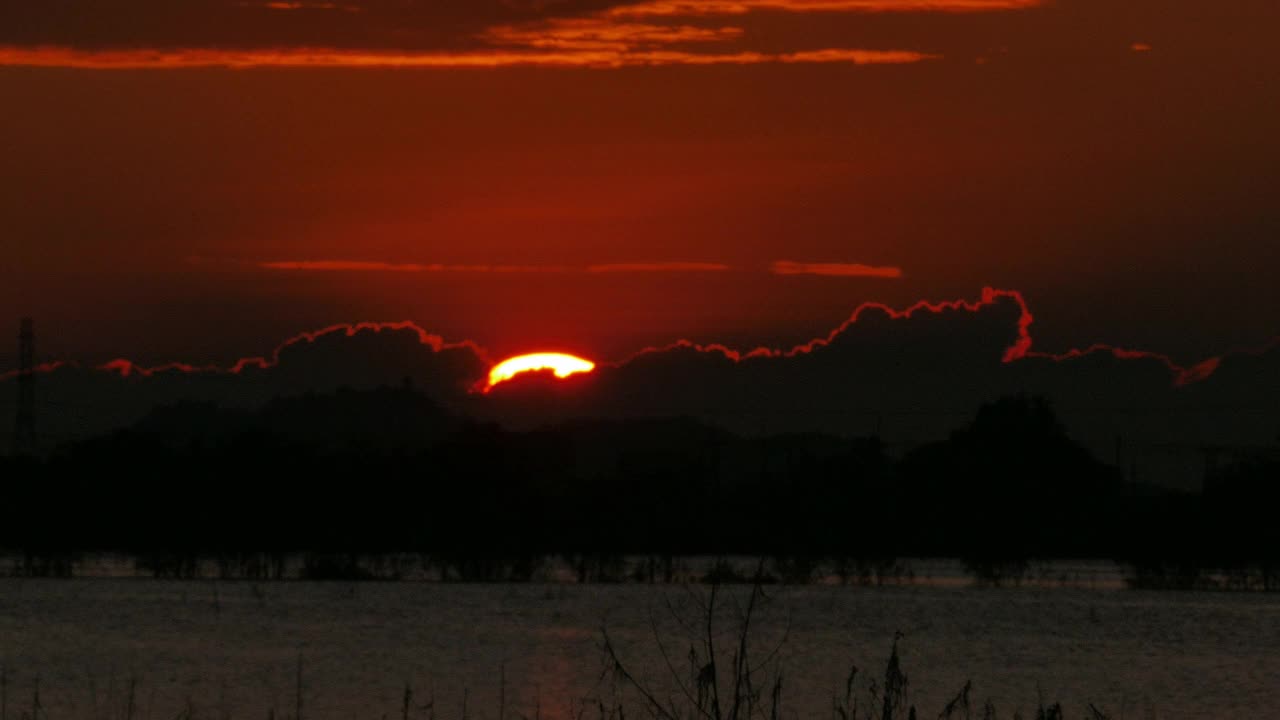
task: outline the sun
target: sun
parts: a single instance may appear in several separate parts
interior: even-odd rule
[[[552,370],[557,378],[563,379],[575,374],[591,372],[596,367],[593,362],[576,356],[560,353],[534,353],[512,357],[497,364],[489,371],[488,384],[485,388],[485,392],[497,385],[513,378],[520,373],[543,370]]]

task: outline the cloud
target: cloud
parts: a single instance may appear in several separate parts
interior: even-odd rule
[[[913,63],[936,59],[940,56],[910,51],[835,49],[786,53],[739,52],[731,53],[698,53],[682,51],[663,51],[571,50],[542,52],[485,50],[450,53],[405,53],[299,48],[251,50],[180,49],[83,50],[65,47],[31,48],[0,46],[0,66],[64,68],[94,70],[225,68],[229,69],[278,68],[338,68],[395,69],[541,67],[616,69],[626,67],[680,65],[706,65],[817,64],[840,63],[868,65]]]
[[[614,273],[695,273],[732,271],[733,267],[725,263],[689,261],[666,261],[603,263],[584,266],[548,265],[458,264],[424,263],[398,263],[383,261],[339,260],[282,260],[256,263],[257,267],[268,270],[306,272],[380,272],[403,273],[579,273],[599,274]],[[903,277],[902,269],[891,266],[875,266],[851,263],[819,263],[784,261],[775,261],[769,267],[769,272],[778,275],[811,275],[841,277],[865,277],[895,279]]]
[[[773,11],[799,13],[821,12],[826,13],[967,13],[1018,10],[1040,7],[1045,0],[651,0],[612,9],[609,14],[621,17],[741,15],[756,11]]]
[[[1101,457],[1111,458],[1117,436],[1125,438],[1126,448],[1152,448],[1136,461],[1145,469],[1163,467],[1183,474],[1146,478],[1190,485],[1198,480],[1195,461],[1169,462],[1169,446],[1268,444],[1274,442],[1273,408],[1280,399],[1280,345],[1183,364],[1161,354],[1105,345],[1058,352],[1033,349],[1033,317],[1020,292],[988,288],[978,299],[918,303],[901,309],[871,302],[858,307],[850,319],[826,336],[791,348],[743,349],[684,341],[646,350],[618,363],[600,363],[592,374],[556,382],[536,377],[518,378],[490,392],[491,404],[476,407],[496,421],[530,427],[582,417],[622,418],[691,416],[740,432],[830,432],[854,434],[877,432],[896,450],[943,437],[969,419],[978,404],[1021,391],[1050,398],[1074,436]]]
[[[822,351],[845,344],[869,328],[885,328],[873,318],[880,317],[892,321],[917,321],[921,318],[949,318],[963,322],[966,316],[985,317],[995,313],[999,320],[994,336],[1007,338],[998,359],[1006,365],[1029,360],[1063,363],[1103,356],[1122,361],[1141,361],[1163,367],[1172,386],[1187,386],[1206,380],[1223,364],[1225,356],[1212,357],[1191,365],[1181,365],[1167,355],[1100,343],[1056,353],[1033,349],[1032,325],[1035,319],[1021,291],[987,287],[976,300],[920,301],[901,309],[880,302],[867,302],[858,306],[846,321],[825,335],[787,349],[760,347],[750,350],[734,349],[722,344],[701,345],[684,339],[666,346],[645,348],[622,360],[607,365],[620,369],[649,356],[669,353],[711,355],[736,364],[764,360],[780,360],[817,355]],[[414,338],[415,344],[436,353],[464,350],[481,362],[487,362],[487,352],[471,340],[451,342],[411,321],[389,322],[365,322],[336,324],[292,336],[275,347],[269,356],[248,356],[226,366],[175,361],[147,367],[121,357],[93,369],[122,377],[150,377],[160,375],[239,375],[251,370],[268,370],[283,365],[285,357],[301,348],[316,346],[336,338],[357,338],[384,334]],[[709,263],[656,263],[589,266],[588,272],[707,271],[718,271],[726,267]],[[46,375],[68,369],[80,369],[76,363],[61,360],[42,364],[36,371]],[[1264,348],[1234,351],[1231,355],[1261,355],[1275,350],[1275,343]],[[11,371],[0,374],[0,380],[13,379],[18,373]],[[990,355],[993,345],[984,342],[981,354]],[[881,333],[883,342],[890,344],[892,333]],[[475,381],[482,373],[467,380]]]
[[[587,273],[632,273],[655,272],[721,272],[732,269],[727,264],[703,262],[652,262],[648,263],[620,263],[591,265],[586,268]]]
[[[561,20],[536,25],[503,25],[488,29],[480,37],[494,46],[522,46],[530,48],[593,52],[622,52],[687,43],[723,42],[740,39],[745,31],[738,27],[703,28],[686,25],[675,26],[622,22],[606,17],[592,17]]]
[[[268,370],[280,365],[283,357],[299,348],[313,345],[334,338],[344,337],[351,338],[362,335],[397,334],[416,338],[417,344],[435,353],[465,349],[481,360],[488,358],[485,351],[472,341],[449,342],[440,336],[432,334],[411,321],[391,322],[366,322],[340,323],[316,330],[299,333],[278,344],[268,356],[254,356],[242,358],[227,366],[212,364],[197,365],[184,362],[171,362],[153,366],[144,366],[123,358],[118,358],[97,366],[95,370],[117,375],[122,378],[135,377],[149,377],[174,374],[191,375],[239,375],[251,370]],[[75,363],[48,363],[41,372],[53,372],[64,367],[78,367]],[[0,379],[8,378],[5,374]]]
[[[864,434],[879,426],[896,448],[938,438],[967,419],[980,403],[1008,393],[1027,392],[1049,396],[1075,434],[1098,452],[1109,452],[1119,434],[1131,445],[1175,442],[1266,443],[1274,441],[1274,408],[1280,401],[1280,342],[1183,365],[1158,353],[1101,345],[1055,353],[1034,348],[1034,317],[1020,291],[987,288],[977,298],[920,302],[904,307],[865,302],[829,334],[789,348],[742,349],[683,341],[644,350],[617,362],[598,362],[594,372],[556,380],[537,373],[520,375],[486,393],[477,392],[493,362],[475,342],[450,342],[412,322],[339,324],[289,337],[270,352],[224,365],[176,362],[146,367],[121,358],[91,369],[70,363],[42,367],[39,381],[40,429],[54,439],[80,437],[134,422],[155,406],[189,398],[239,407],[257,406],[276,396],[411,382],[458,412],[515,427],[531,427],[576,417],[616,418],[688,415],[744,432],[815,431]],[[14,393],[0,393],[0,413],[11,418]]]
[[[483,350],[470,341],[448,341],[411,322],[374,323],[363,322],[329,326],[289,337],[264,355],[249,356],[229,363],[173,362],[147,366],[122,357],[93,367],[67,362],[41,368],[36,391],[38,430],[45,446],[109,431],[132,424],[158,406],[185,401],[212,402],[227,407],[259,407],[275,397],[330,391],[343,387],[399,386],[406,381],[444,403],[467,395],[492,364]],[[0,393],[0,411],[13,418],[15,392]],[[0,374],[0,381],[12,379],[13,373]],[[0,453],[9,434],[3,433],[0,442]]]
[[[1040,4],[1034,0],[746,0],[739,2],[606,2],[602,0],[566,0],[551,2],[390,3],[354,0],[343,2],[215,0],[176,3],[165,0],[125,0],[104,5],[90,0],[68,0],[60,3],[10,3],[0,6],[0,65],[89,69],[146,69],[291,67],[408,68],[582,67],[597,68],[674,65],[841,63],[870,65],[914,63],[938,58],[938,54],[910,48],[802,47],[803,39],[792,39],[792,47],[759,48],[741,23],[707,25],[707,17],[736,17],[758,11],[845,13],[949,13],[1020,9]]]
[[[89,50],[272,49],[317,48],[419,52],[464,49],[475,44],[474,36],[495,25],[580,16],[610,8],[615,3],[604,0],[558,0],[554,2],[513,2],[509,0],[469,0],[465,2],[389,2],[385,0],[347,0],[336,2],[272,2],[249,0],[115,0],[106,4],[97,0],[55,0],[51,2],[0,2],[0,44],[24,47],[62,47]]]
[[[410,263],[395,263],[379,261],[323,260],[293,260],[291,261],[272,261],[258,263],[258,267],[271,270],[312,272],[385,272],[408,273],[509,273],[513,274],[536,273],[555,273],[568,272],[572,269],[565,266],[549,265],[468,264]]]
[[[777,275],[812,275],[842,277],[867,277],[891,279],[898,279],[903,277],[903,273],[900,268],[892,266],[876,266],[854,263],[824,263],[781,261],[775,261],[770,267],[770,272]]]
[[[40,375],[52,373],[61,369],[74,366],[74,364],[64,361],[53,361],[40,363],[35,365],[31,368],[30,373],[34,375]],[[8,370],[10,371],[0,372],[0,382],[14,380],[25,373],[19,370]]]
[[[289,2],[271,1],[258,3],[263,7],[274,10],[334,10],[339,9],[351,12],[359,12],[361,8],[357,5],[351,4],[340,4],[332,2],[322,2],[303,0],[294,0]]]
[[[258,267],[271,270],[309,272],[382,272],[405,273],[585,273],[708,272],[730,271],[730,266],[721,263],[677,261],[597,264],[585,266],[547,265],[537,265],[406,263],[396,263],[380,261],[322,260],[292,260],[288,261],[273,261],[257,263]]]
[[[121,378],[127,378],[133,376],[150,377],[161,374],[172,373],[195,374],[224,372],[221,368],[215,365],[197,366],[181,362],[173,362],[151,367],[142,366],[130,360],[122,358],[118,358],[97,366],[97,370],[118,374]]]

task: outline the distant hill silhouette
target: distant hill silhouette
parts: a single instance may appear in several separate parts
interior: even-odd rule
[[[224,409],[211,402],[185,401],[157,408],[132,427],[131,431],[175,448],[193,445],[225,445],[246,434],[260,434],[285,445],[306,451],[375,453],[420,451],[434,446],[459,429],[463,421],[424,395],[410,391],[383,387],[365,391],[343,388],[332,394],[311,393],[273,399],[259,410]]]
[[[1278,488],[1275,462],[1227,466],[1204,497],[1132,484],[1070,439],[1045,399],[1018,394],[984,405],[946,440],[920,447],[896,461],[876,437],[848,438],[815,432],[744,437],[687,417],[568,421],[525,432],[456,416],[409,386],[278,398],[256,411],[185,402],[157,409],[128,429],[70,445],[44,460],[10,458],[0,461],[9,516],[0,530],[2,546],[36,553],[120,550],[148,557],[261,552],[419,552],[446,559],[463,575],[483,580],[498,563],[510,568],[544,553],[594,558],[631,552],[661,555],[747,553],[795,558],[799,568],[816,557],[863,565],[905,556],[960,556],[979,569],[1014,567],[1036,557],[1109,557],[1131,559],[1155,568],[1188,563],[1273,563],[1280,548],[1274,517]],[[341,570],[318,564],[318,575]]]

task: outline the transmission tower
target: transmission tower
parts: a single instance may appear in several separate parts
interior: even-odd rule
[[[19,364],[17,380],[17,390],[18,394],[13,447],[13,454],[33,454],[36,448],[34,384],[35,380],[34,361],[34,344],[35,338],[32,318],[23,318],[20,325],[19,340]]]

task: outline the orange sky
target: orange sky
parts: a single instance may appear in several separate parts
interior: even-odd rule
[[[473,338],[500,354],[548,347],[608,358],[681,337],[740,346],[783,345],[822,335],[867,299],[904,306],[919,298],[971,297],[985,285],[1018,288],[1035,304],[1038,346],[1059,350],[1102,342],[1166,351],[1189,362],[1235,345],[1254,345],[1280,332],[1280,292],[1275,281],[1280,179],[1280,60],[1269,50],[1280,7],[1270,1],[768,0],[409,3],[381,0],[287,3],[57,0],[0,6],[0,138],[0,215],[9,262],[0,270],[0,303],[38,318],[44,354],[218,363],[262,351],[299,330],[361,320],[410,320],[452,339]]]

